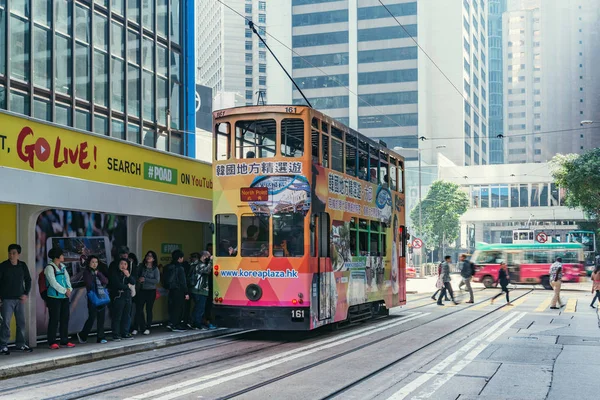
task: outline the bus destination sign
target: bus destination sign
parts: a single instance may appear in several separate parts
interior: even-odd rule
[[[241,201],[245,202],[260,201],[268,201],[269,196],[267,187],[254,187],[252,188],[241,188],[240,193]]]

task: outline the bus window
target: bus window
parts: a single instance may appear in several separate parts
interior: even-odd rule
[[[276,148],[276,123],[274,119],[266,120],[240,121],[236,122],[236,154],[238,159],[266,158],[275,156]]]
[[[389,188],[389,179],[388,166],[389,168],[388,160],[388,156],[385,152],[380,152],[380,160],[379,177],[379,181],[381,185],[387,188]]]
[[[331,143],[331,168],[337,171],[342,173],[344,172],[343,151],[343,144],[339,141],[332,138]]]
[[[311,131],[311,147],[312,163],[314,164],[318,164],[319,162],[319,131],[312,128]]]
[[[329,166],[329,139],[328,135],[324,134],[322,134],[322,163],[323,167],[328,168]]]
[[[396,191],[397,189],[397,170],[396,163],[397,163],[396,159],[392,158],[390,158],[390,189]]]
[[[220,161],[229,159],[231,155],[230,153],[231,145],[230,147],[231,140],[230,123],[218,123],[215,129],[216,134],[215,155],[215,160]]]
[[[235,214],[221,214],[216,216],[216,233],[217,251],[216,253],[217,257],[232,257],[236,255],[237,251],[237,230],[238,226],[237,217]]]
[[[378,153],[379,153],[378,149],[374,148],[375,147],[370,147],[370,159],[369,163],[370,169],[370,177],[369,179],[371,183],[376,184],[378,183],[378,176],[379,162]]]
[[[404,167],[403,162],[399,162],[397,171],[398,177],[397,182],[398,186],[397,191],[402,193],[404,189]]]
[[[304,216],[300,213],[288,213],[286,214],[277,214],[273,216],[273,255],[276,257],[300,257],[304,255]]]
[[[376,221],[370,221],[370,256],[379,256],[381,253],[380,240],[379,242],[380,236],[380,222]]]
[[[301,119],[283,119],[281,125],[281,152],[283,156],[290,157],[302,157],[304,154],[304,121]]]
[[[347,135],[346,150],[346,174],[356,177],[357,161],[356,138],[349,135]]]
[[[475,262],[479,264],[497,264],[503,261],[502,254],[502,252],[496,251],[482,251]]]
[[[551,261],[549,262],[553,263],[558,257],[562,258],[562,263],[565,264],[575,264],[579,262],[584,260],[582,258],[581,261],[578,252],[574,251],[557,250],[553,252]]]
[[[269,215],[243,215],[241,219],[242,238],[241,243],[241,257],[268,257],[269,253]]]
[[[359,178],[363,180],[368,180],[368,144],[359,140]]]

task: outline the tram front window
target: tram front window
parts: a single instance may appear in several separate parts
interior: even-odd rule
[[[242,234],[241,255],[243,257],[268,257],[269,253],[269,215],[253,215],[251,216],[241,216]]]
[[[221,214],[216,216],[216,229],[217,251],[217,257],[232,257],[236,255],[237,251],[237,216],[233,214]]]
[[[261,120],[241,121],[236,122],[236,155],[238,159],[264,158],[275,157],[276,147],[276,122],[272,119]]]
[[[304,216],[299,213],[288,213],[286,214],[275,214],[273,217],[273,255],[276,257],[300,257],[304,255]]]

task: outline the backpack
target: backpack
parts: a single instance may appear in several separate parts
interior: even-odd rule
[[[42,299],[46,302],[48,298],[47,293],[47,284],[44,269],[39,273],[38,278],[38,282],[39,292],[41,296]]]
[[[476,273],[476,267],[474,263],[470,262],[471,274],[471,276],[474,276]]]

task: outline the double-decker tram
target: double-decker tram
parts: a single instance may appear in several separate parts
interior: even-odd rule
[[[307,330],[342,321],[367,318],[377,314],[387,314],[390,307],[406,304],[406,281],[405,262],[406,240],[403,159],[384,145],[366,137],[316,110],[303,106],[248,106],[214,112],[213,202],[215,255],[213,262],[214,303],[216,322],[221,326],[273,330]]]
[[[595,259],[597,254],[596,241],[596,236],[594,231],[575,230],[567,233],[567,243],[581,243],[584,249],[585,263],[588,277],[590,276],[595,266]]]

